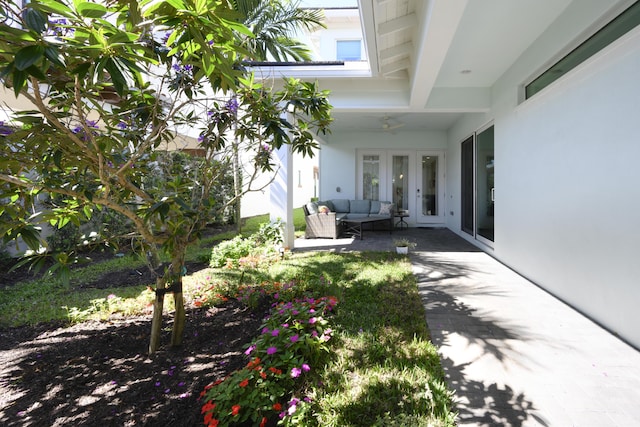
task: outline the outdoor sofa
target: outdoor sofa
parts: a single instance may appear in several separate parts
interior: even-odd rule
[[[378,201],[363,199],[358,200],[342,199],[331,199],[326,201],[310,202],[304,205],[303,208],[305,214],[306,226],[305,238],[338,238],[345,229],[345,220],[365,218],[381,220],[375,222],[383,222],[388,219],[388,229],[392,231],[394,224],[394,217],[395,205],[387,201]]]

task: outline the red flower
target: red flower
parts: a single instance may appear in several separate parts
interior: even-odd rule
[[[249,382],[248,379],[245,379],[243,380],[239,383],[240,388],[241,387],[245,387],[247,386]]]
[[[219,422],[220,421],[214,418],[213,417],[213,412],[209,412],[205,415],[204,419],[204,423],[209,426],[217,426]]]
[[[207,401],[205,405],[203,405],[201,412],[202,413],[209,412],[216,408],[216,404],[209,400],[210,401]]]
[[[263,370],[262,372],[261,370],[260,375],[262,379],[266,379],[267,377],[266,373]]]
[[[233,405],[232,408],[232,415],[234,416],[238,415],[239,412],[241,407],[239,406],[241,405]]]
[[[275,403],[272,407],[273,407],[274,411],[281,411],[282,407],[283,406],[279,403]]]
[[[263,417],[261,423],[260,422],[260,427],[265,427],[267,423],[267,418],[265,417]]]

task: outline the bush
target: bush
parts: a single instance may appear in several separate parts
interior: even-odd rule
[[[226,266],[231,260],[237,267],[237,263],[240,258],[249,256],[254,248],[254,244],[251,240],[243,238],[241,236],[237,236],[232,239],[220,242],[218,245],[213,248],[210,260],[210,267],[219,268]]]
[[[283,241],[282,234],[282,223],[279,221],[271,223],[262,223],[259,230],[248,237],[244,238],[240,236],[222,242],[213,248],[209,264],[211,268],[234,267],[244,266],[255,268],[263,262],[279,255],[277,248]]]

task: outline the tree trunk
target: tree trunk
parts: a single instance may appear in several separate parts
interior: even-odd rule
[[[175,250],[172,254],[172,260],[170,280],[171,285],[171,289],[173,293],[175,309],[171,340],[171,346],[173,347],[181,345],[185,323],[185,315],[183,291],[182,287],[183,283],[183,275],[187,273],[184,263],[187,245],[183,242],[176,244]]]
[[[238,234],[242,232],[241,227],[242,227],[241,220],[241,199],[239,196],[242,190],[241,185],[241,172],[240,168],[239,159],[238,145],[237,140],[234,140],[233,145],[233,163],[234,185],[234,195],[236,199],[235,222],[236,220],[236,230]]]
[[[180,346],[182,342],[184,327],[186,318],[184,304],[184,299],[182,289],[182,276],[179,276],[178,281],[180,282],[176,284],[176,289],[174,292],[174,301],[175,309],[174,322],[172,331],[171,344],[172,347]]]
[[[156,280],[156,295],[153,307],[153,316],[152,320],[150,341],[149,348],[149,354],[153,354],[157,350],[159,346],[162,327],[164,298],[165,282],[164,277],[158,277]]]

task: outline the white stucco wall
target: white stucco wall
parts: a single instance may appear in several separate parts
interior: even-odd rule
[[[292,207],[297,208],[308,202],[312,197],[317,196],[317,191],[318,183],[314,181],[314,168],[318,166],[319,158],[317,153],[312,157],[304,157],[299,154],[293,154],[292,176]],[[271,188],[267,185],[264,189],[247,193],[243,196],[241,206],[241,215],[243,218],[270,213],[271,209],[270,202],[272,198],[270,194]],[[259,178],[257,183],[252,187],[259,188],[267,183],[272,179],[272,174],[264,174]]]
[[[639,229],[637,225],[640,214],[640,144],[637,126],[640,108],[640,29],[636,29],[529,100],[518,105],[518,89],[536,68],[548,61],[550,53],[562,40],[559,32],[547,40],[543,38],[526,53],[494,87],[492,117],[495,123],[496,195],[494,256],[635,345],[640,348],[640,311],[637,307],[640,297]],[[460,142],[482,123],[475,117],[462,121],[449,134],[451,167],[460,160]],[[459,189],[459,165],[458,172],[450,175],[448,184]],[[452,230],[460,232],[459,217],[450,221]],[[568,40],[573,35],[565,31]]]
[[[447,150],[447,137],[445,131],[415,132],[402,132],[402,136],[386,132],[360,132],[333,133],[331,144],[322,144],[320,152],[320,199],[327,199],[338,198],[353,199],[358,198],[356,192],[357,172],[357,148],[392,150]],[[341,191],[336,191],[339,186]]]

